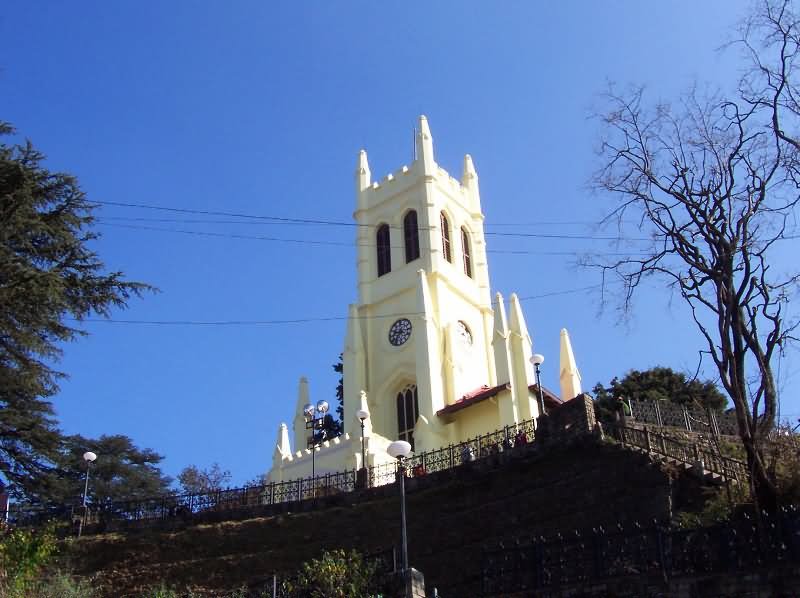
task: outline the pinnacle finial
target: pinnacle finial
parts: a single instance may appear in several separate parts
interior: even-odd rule
[[[495,298],[496,306],[494,310],[494,324],[495,332],[501,336],[506,337],[508,333],[507,319],[505,310],[503,297],[501,293],[497,292]]]
[[[523,338],[529,338],[528,330],[525,321],[518,297],[516,293],[512,293],[510,296],[510,316],[509,327],[511,331],[519,335]]]
[[[561,390],[561,398],[564,402],[570,400],[581,394],[581,378],[573,352],[569,335],[567,329],[562,329],[560,333],[560,354],[559,375]]]
[[[473,179],[477,178],[477,173],[474,166],[473,161],[470,154],[466,154],[464,157],[464,161],[462,179],[462,185],[467,186],[470,184]]]
[[[433,173],[435,164],[434,160],[432,136],[430,130],[427,119],[425,115],[420,115],[419,120],[419,129],[416,141],[417,159],[423,163],[424,171],[428,173]]]
[[[355,173],[356,181],[356,189],[358,193],[369,187],[371,183],[371,175],[366,151],[363,148],[359,153],[357,169]]]
[[[426,115],[420,115],[418,119],[419,129],[420,135],[424,136],[428,139],[431,139],[431,135]]]

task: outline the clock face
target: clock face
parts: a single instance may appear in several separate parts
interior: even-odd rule
[[[389,330],[388,338],[390,343],[394,346],[402,346],[409,338],[411,336],[412,328],[411,322],[407,319],[403,318],[394,322]]]

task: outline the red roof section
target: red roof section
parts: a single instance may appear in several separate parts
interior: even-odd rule
[[[452,404],[445,407],[437,412],[437,415],[444,415],[452,413],[482,401],[498,394],[509,387],[508,383],[492,387],[484,385],[462,396],[459,400]]]
[[[508,382],[497,386],[491,387],[484,385],[467,393],[454,403],[445,407],[437,412],[438,416],[451,414],[465,408],[497,395],[504,390],[511,388]],[[554,407],[563,403],[556,395],[544,387],[542,387],[546,407]],[[528,389],[533,392],[538,392],[538,387],[532,384]]]

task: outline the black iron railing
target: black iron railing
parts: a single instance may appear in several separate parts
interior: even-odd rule
[[[610,578],[649,577],[666,581],[672,577],[751,571],[766,564],[772,567],[800,562],[800,511],[795,507],[790,507],[773,514],[764,513],[764,533],[760,537],[754,518],[743,515],[734,520],[709,527],[689,529],[671,528],[655,525],[642,526],[636,523],[607,530],[602,527],[544,538],[530,538],[502,543],[496,548],[484,551],[482,569],[482,588],[484,596],[500,596],[562,587],[577,586]]]
[[[627,402],[631,412],[629,417],[638,422],[667,427],[675,427],[691,432],[704,432],[713,434],[738,435],[738,424],[735,413],[731,412],[720,413],[710,409],[700,409],[665,401],[631,400]]]
[[[173,495],[152,498],[110,502],[90,505],[85,516],[86,531],[91,531],[91,525],[114,521],[133,522],[154,521],[175,518],[190,518],[196,514],[276,505],[335,495],[356,490],[357,471],[349,470],[263,485],[193,494]],[[536,420],[530,419],[460,443],[412,455],[406,462],[406,476],[413,477],[448,469],[533,443]],[[37,525],[49,520],[73,520],[81,511],[78,505],[64,505],[53,508],[25,507],[15,508],[7,512],[0,512],[0,518],[18,526]],[[391,462],[369,468],[369,485],[374,486],[392,483],[397,477],[397,462]]]
[[[508,451],[515,448],[519,449],[533,442],[535,434],[535,419],[529,419],[459,443],[412,455],[405,463],[407,477],[414,477],[445,470]],[[370,468],[370,485],[375,486],[387,484],[395,480],[397,473],[397,463],[391,462]]]
[[[132,522],[154,521],[173,518],[190,518],[197,514],[269,506],[325,497],[353,491],[357,486],[357,471],[349,470],[270,484],[193,494],[170,495],[149,499],[118,501],[90,505],[84,519],[90,532],[92,525],[115,521]],[[517,452],[530,445],[535,446],[535,419],[529,419],[459,443],[412,455],[406,462],[406,476],[413,477],[450,469],[513,450]],[[702,463],[705,470],[733,480],[742,481],[747,479],[747,466],[740,461],[719,455],[701,445],[684,443],[652,431],[626,427],[620,424],[607,424],[607,430],[623,445],[635,446],[649,452],[690,464]],[[0,520],[5,519],[15,525],[36,525],[48,520],[69,520],[75,518],[80,509],[77,505],[66,505],[48,509],[28,507],[12,509],[7,513],[0,512]],[[394,482],[397,475],[397,462],[391,462],[369,468],[369,486],[378,486]]]
[[[733,480],[740,483],[748,480],[749,476],[747,464],[741,461],[721,455],[707,446],[699,443],[689,443],[680,441],[658,432],[647,429],[643,429],[628,427],[618,424],[606,424],[606,430],[610,432],[614,438],[624,446],[629,445],[642,449],[651,454],[658,455],[687,464],[701,466],[705,471],[718,475],[726,480]]]

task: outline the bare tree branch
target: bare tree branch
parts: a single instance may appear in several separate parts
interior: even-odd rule
[[[789,0],[765,0],[743,25],[736,43],[749,63],[734,97],[700,94],[693,88],[675,105],[663,104],[647,105],[642,87],[618,94],[612,87],[605,96],[606,107],[600,117],[606,128],[600,151],[602,166],[593,178],[593,187],[618,201],[604,221],[616,225],[620,238],[630,236],[628,213],[637,214],[638,233],[652,240],[645,253],[608,262],[590,261],[585,264],[602,269],[604,284],[612,272],[623,285],[623,310],[629,310],[641,282],[651,276],[659,277],[688,304],[695,324],[706,344],[700,354],[709,356],[717,369],[720,382],[734,406],[753,475],[754,491],[765,507],[775,497],[776,485],[766,468],[762,452],[763,442],[775,426],[777,395],[771,360],[791,341],[798,322],[784,322],[785,307],[797,290],[800,273],[779,274],[771,262],[776,243],[788,239],[786,223],[795,218],[800,192],[800,92],[795,83],[795,64],[800,56],[800,23]]]

